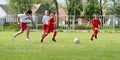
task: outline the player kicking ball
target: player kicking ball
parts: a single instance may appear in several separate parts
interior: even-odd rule
[[[42,43],[45,37],[51,32],[53,32],[53,36],[52,41],[56,42],[55,38],[57,33],[56,29],[55,28],[56,21],[55,17],[55,13],[53,12],[50,13],[50,18],[48,20],[48,24],[45,34],[43,34],[41,39],[40,40],[41,44]]]
[[[33,25],[33,21],[31,17],[32,13],[32,11],[31,10],[27,10],[27,12],[26,10],[24,14],[18,14],[17,17],[18,23],[20,27],[20,31],[19,31],[15,34],[13,36],[12,40],[14,40],[17,36],[21,34],[26,30],[27,32],[26,34],[27,38],[26,36],[26,41],[30,42],[28,41],[30,41],[29,35],[30,31],[29,27],[27,27],[28,21],[31,21]]]
[[[93,34],[91,36],[91,41],[93,41],[94,36],[97,40],[97,35],[99,31],[98,26],[102,24],[101,23],[98,17],[98,14],[94,14],[94,18],[89,21],[87,26],[89,26],[90,23],[92,26]]]

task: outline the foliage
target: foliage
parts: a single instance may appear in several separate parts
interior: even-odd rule
[[[119,15],[120,14],[119,10],[120,12],[120,1],[118,0],[103,0],[104,2],[102,4],[103,9],[106,9],[107,10],[107,14],[112,14]]]
[[[11,13],[17,13],[15,14],[19,13],[23,13],[24,11],[24,10],[28,9],[32,9],[30,8],[34,5],[32,4],[41,4],[46,6],[46,10],[47,9],[51,11],[55,11],[56,9],[55,8],[54,1],[50,0],[10,0],[9,4],[8,5],[10,14]]]
[[[23,10],[30,9],[31,9],[32,4],[33,0],[10,0],[9,4],[8,5],[9,9],[9,13],[12,13],[10,14],[15,13],[23,13],[25,11]]]
[[[80,11],[84,10],[83,9],[82,2],[82,0],[66,0],[67,9],[68,11],[68,15],[74,15],[74,11],[76,10],[75,14],[78,15],[80,15]]]
[[[115,4],[116,5],[112,7],[112,9],[114,13],[114,14],[119,15],[120,15],[120,2],[119,2]]]
[[[90,30],[91,28],[91,26],[86,27],[88,26],[85,24],[83,25],[75,25],[75,30]]]
[[[42,24],[37,24],[39,25],[35,25],[37,26],[39,30],[42,29]]]
[[[18,29],[18,24],[16,22],[12,22],[10,23],[6,23],[4,24],[4,28],[2,29],[6,30],[10,31],[9,30],[17,31]]]
[[[92,15],[96,13],[96,14],[100,14],[100,5],[98,1],[96,0],[89,0],[85,5],[83,10],[85,15]]]
[[[68,25],[70,28],[70,21],[71,17],[69,16],[74,15],[80,15],[80,12],[83,10],[82,7],[83,9],[82,4],[82,0],[66,0],[66,4],[68,13]]]
[[[120,30],[120,25],[116,25],[115,28],[115,30]]]

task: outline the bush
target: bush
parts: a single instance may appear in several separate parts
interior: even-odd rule
[[[62,25],[64,26],[58,26],[57,29],[66,29],[64,30],[69,29],[74,29],[74,26],[70,25],[72,26],[68,26]]]
[[[66,29],[64,30],[68,29],[69,31],[69,29],[82,30],[86,30],[91,29],[91,26],[86,27],[88,26],[85,24],[83,25],[78,25],[72,26],[74,25],[68,26],[60,26],[56,28],[59,29]]]
[[[120,30],[120,25],[116,25],[115,28],[115,30]]]
[[[42,24],[37,24],[38,29],[42,29]]]
[[[88,26],[85,24],[81,25],[75,25],[75,30],[87,30],[91,29],[91,26],[86,27]]]
[[[12,22],[10,23],[5,23],[4,26],[4,30],[12,30],[17,31],[18,29],[18,24],[16,22]]]

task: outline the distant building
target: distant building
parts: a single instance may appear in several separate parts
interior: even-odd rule
[[[33,15],[33,19],[36,23],[41,24],[42,22],[42,18],[44,15],[44,11],[46,10],[46,6],[41,4],[33,4],[32,9]]]
[[[63,8],[59,8],[58,10],[59,14],[59,23],[65,25],[67,20],[67,14]]]
[[[9,2],[5,0],[0,0],[0,17],[5,17],[7,15],[8,11],[6,4]]]
[[[9,3],[4,0],[0,0],[0,21],[1,19],[0,24],[4,24],[6,21],[6,17],[8,13],[8,9],[6,5],[7,3]]]
[[[0,17],[6,17],[7,14],[7,11],[5,10],[5,8],[4,8],[5,7],[4,5],[0,5]],[[4,6],[4,7],[3,6]]]

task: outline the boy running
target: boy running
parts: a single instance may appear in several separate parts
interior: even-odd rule
[[[91,41],[93,41],[93,37],[95,37],[97,40],[97,35],[99,31],[98,26],[102,24],[101,23],[99,19],[97,13],[96,15],[95,13],[94,18],[89,21],[87,26],[89,26],[90,23],[92,26],[93,33],[91,37]]]
[[[27,22],[29,19],[32,23],[33,25],[33,21],[31,17],[32,13],[32,11],[31,10],[27,10],[27,12],[26,10],[24,14],[18,14],[17,17],[18,23],[20,27],[20,31],[19,31],[15,34],[13,35],[13,39],[15,39],[18,35],[22,34],[26,29],[27,32],[26,34],[27,38],[26,36],[26,41],[30,41],[29,35],[30,31],[30,30],[27,26]]]
[[[45,34],[43,34],[41,39],[40,40],[41,44],[42,43],[45,37],[51,32],[53,32],[53,36],[52,40],[55,42],[57,41],[55,39],[57,32],[55,28],[55,21],[56,23],[55,18],[55,13],[53,12],[50,13],[50,18],[48,20],[48,24]]]
[[[45,10],[45,14],[42,19],[42,24],[43,22],[42,27],[42,35],[44,35],[47,29],[48,24],[49,14],[48,10]]]

